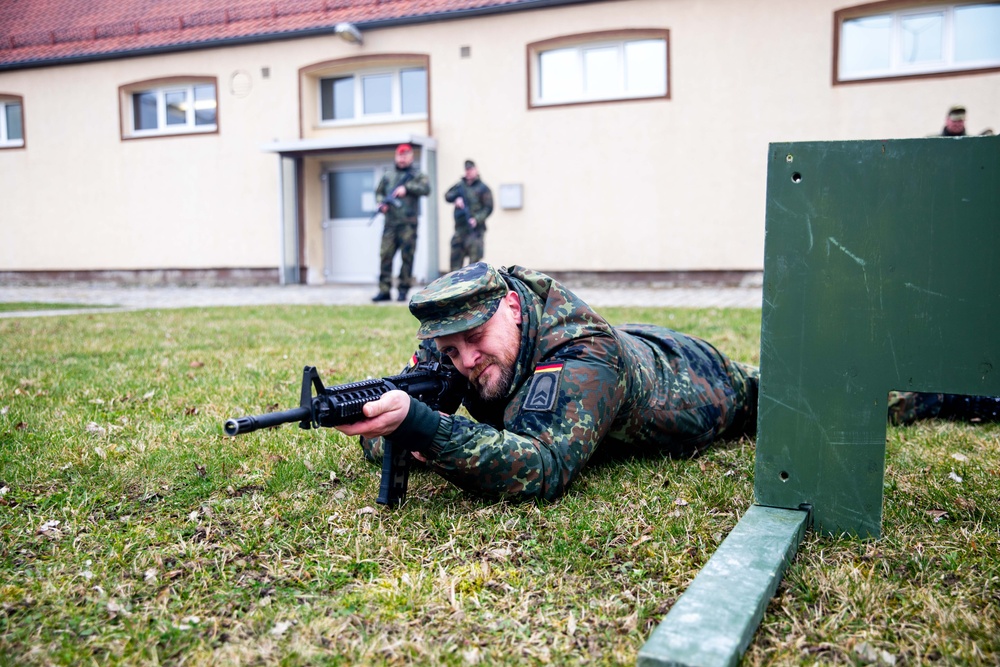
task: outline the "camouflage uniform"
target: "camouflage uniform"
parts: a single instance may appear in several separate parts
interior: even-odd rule
[[[751,433],[756,429],[757,370],[730,360],[705,341],[664,328],[645,325],[613,327],[571,291],[544,274],[516,266],[499,270],[480,262],[440,278],[412,297],[409,309],[423,322],[417,335],[426,342],[417,355],[430,355],[435,348],[426,340],[478,327],[492,316],[508,288],[520,295],[522,314],[520,350],[509,395],[489,403],[470,391],[464,402],[474,421],[459,415],[442,416],[413,399],[409,415],[391,438],[425,455],[431,468],[461,488],[493,496],[552,499],[561,496],[600,445],[603,454],[620,456],[660,452],[676,456],[691,456],[719,438]],[[362,441],[366,454],[373,459],[381,456],[379,441]]]
[[[388,206],[385,216],[380,252],[379,293],[389,293],[392,281],[392,264],[396,251],[400,252],[402,262],[397,283],[398,289],[404,293],[412,286],[413,259],[416,247],[417,231],[417,218],[419,211],[419,197],[429,195],[430,189],[427,175],[420,171],[414,163],[404,170],[396,167],[383,175],[375,191],[378,205],[391,196],[396,187],[409,177],[405,184],[407,192],[401,199],[401,207]]]
[[[482,259],[484,252],[484,238],[486,230],[486,220],[493,211],[493,196],[490,188],[478,177],[470,184],[463,178],[446,192],[444,199],[450,203],[461,197],[465,203],[465,209],[455,208],[454,214],[455,222],[455,231],[451,240],[450,269],[454,271],[462,267],[467,256],[470,263],[477,263]],[[469,217],[476,218],[477,225],[471,228],[468,222]]]

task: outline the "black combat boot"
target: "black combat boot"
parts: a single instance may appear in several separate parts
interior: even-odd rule
[[[372,302],[382,302],[389,301],[391,298],[389,292],[381,292],[381,291],[372,298]]]
[[[398,294],[397,301],[402,302],[407,301],[408,289],[399,289]]]
[[[1000,398],[983,396],[975,396],[951,394],[945,394],[940,414],[941,418],[959,421],[976,422],[995,422],[1000,421]]]

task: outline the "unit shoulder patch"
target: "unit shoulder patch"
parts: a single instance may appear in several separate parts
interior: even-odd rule
[[[528,394],[522,406],[524,410],[539,411],[552,411],[555,406],[563,363],[548,363],[537,366],[532,378]]]

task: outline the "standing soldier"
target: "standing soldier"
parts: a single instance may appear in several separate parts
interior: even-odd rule
[[[484,237],[486,230],[486,220],[493,210],[493,197],[490,188],[480,180],[478,170],[473,160],[465,160],[465,176],[445,193],[445,200],[454,204],[455,231],[451,241],[450,270],[454,271],[463,267],[465,258],[472,264],[479,262],[484,255]]]
[[[372,298],[373,303],[391,300],[390,291],[392,280],[392,265],[395,254],[399,250],[401,257],[401,265],[397,283],[398,301],[406,301],[408,292],[412,284],[413,262],[417,237],[417,218],[419,210],[419,197],[428,195],[430,191],[428,177],[413,164],[414,156],[412,147],[408,144],[402,144],[397,147],[395,155],[395,168],[383,175],[375,191],[379,211],[385,215],[380,252],[379,292]]]

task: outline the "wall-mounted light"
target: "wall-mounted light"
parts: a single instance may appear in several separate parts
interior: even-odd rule
[[[523,208],[523,184],[500,184],[499,189],[499,201],[501,209],[516,210]]]
[[[361,45],[363,40],[360,30],[352,23],[343,22],[335,25],[334,29],[334,33],[347,42],[354,44]]]

